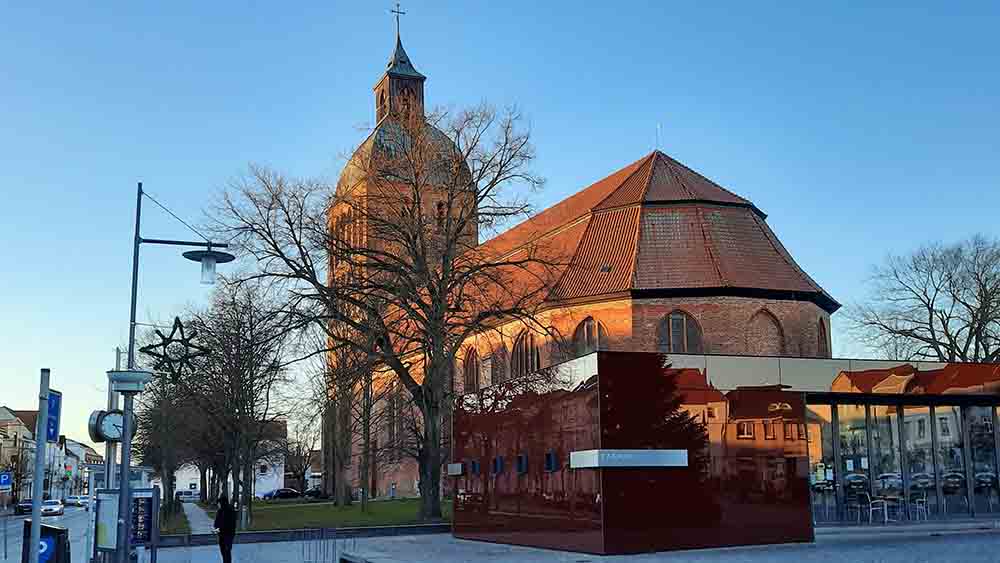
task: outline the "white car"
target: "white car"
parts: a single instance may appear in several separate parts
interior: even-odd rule
[[[45,500],[41,506],[41,516],[47,516],[64,515],[64,507],[60,500]]]
[[[72,495],[74,496],[67,496],[63,501],[66,506],[83,506],[83,501],[85,497],[78,496]]]

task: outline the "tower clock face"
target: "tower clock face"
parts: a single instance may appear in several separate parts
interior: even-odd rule
[[[100,420],[99,425],[101,433],[107,441],[120,441],[122,437],[124,424],[123,419],[123,414],[119,411],[112,411],[105,414]]]

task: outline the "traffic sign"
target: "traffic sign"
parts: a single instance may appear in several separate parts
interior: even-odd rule
[[[10,472],[0,472],[0,493],[7,493],[12,490],[12,486],[13,474]]]
[[[60,422],[62,396],[61,392],[49,389],[48,398],[48,413],[46,438],[47,442],[54,443],[58,442]]]

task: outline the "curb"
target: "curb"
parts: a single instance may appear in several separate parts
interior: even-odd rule
[[[241,532],[237,533],[234,543],[238,544],[284,542],[327,539],[340,539],[382,537],[406,535],[446,534],[451,532],[451,523],[423,524],[391,526],[332,528],[322,528]],[[215,545],[218,541],[216,534],[189,534],[185,535],[160,535],[159,548]]]

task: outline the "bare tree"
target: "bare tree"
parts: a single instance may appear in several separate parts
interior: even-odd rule
[[[929,244],[906,256],[889,255],[882,266],[875,267],[870,280],[871,294],[866,302],[856,306],[849,313],[860,339],[883,356],[893,359],[930,359],[943,362],[969,361],[976,362],[992,362],[1000,359],[1000,241],[977,235],[969,239],[952,245]]]
[[[307,476],[314,462],[318,460],[316,449],[318,445],[319,437],[317,422],[317,417],[309,417],[304,420],[300,419],[293,426],[287,438],[280,443],[280,452],[284,460],[285,472],[290,475],[301,491],[308,489]]]
[[[184,378],[182,383],[186,396],[197,404],[222,440],[215,446],[222,452],[225,463],[222,478],[231,471],[234,486],[233,499],[239,499],[241,526],[245,528],[250,522],[256,461],[275,459],[286,436],[286,414],[278,404],[277,390],[289,380],[285,367],[285,345],[289,331],[269,301],[270,297],[266,289],[256,284],[232,284],[224,281],[217,289],[210,308],[194,313],[190,324],[197,332],[197,342],[210,352],[197,361],[196,375]]]
[[[530,207],[511,193],[517,185],[537,188],[543,182],[528,170],[534,155],[528,133],[520,128],[521,115],[513,109],[502,112],[483,106],[451,115],[440,113],[426,117],[418,113],[390,116],[357,152],[346,167],[336,191],[318,182],[296,181],[259,167],[225,194],[218,220],[218,229],[232,238],[259,263],[259,271],[244,279],[266,279],[288,291],[285,313],[302,325],[320,322],[327,332],[329,349],[349,349],[391,373],[419,413],[420,439],[415,453],[420,469],[421,515],[426,518],[440,517],[441,465],[445,458],[441,429],[442,414],[450,399],[456,355],[465,338],[487,327],[520,319],[529,323],[552,278],[552,266],[566,259],[540,244],[516,247],[478,246],[479,233],[494,230],[527,213]]]

